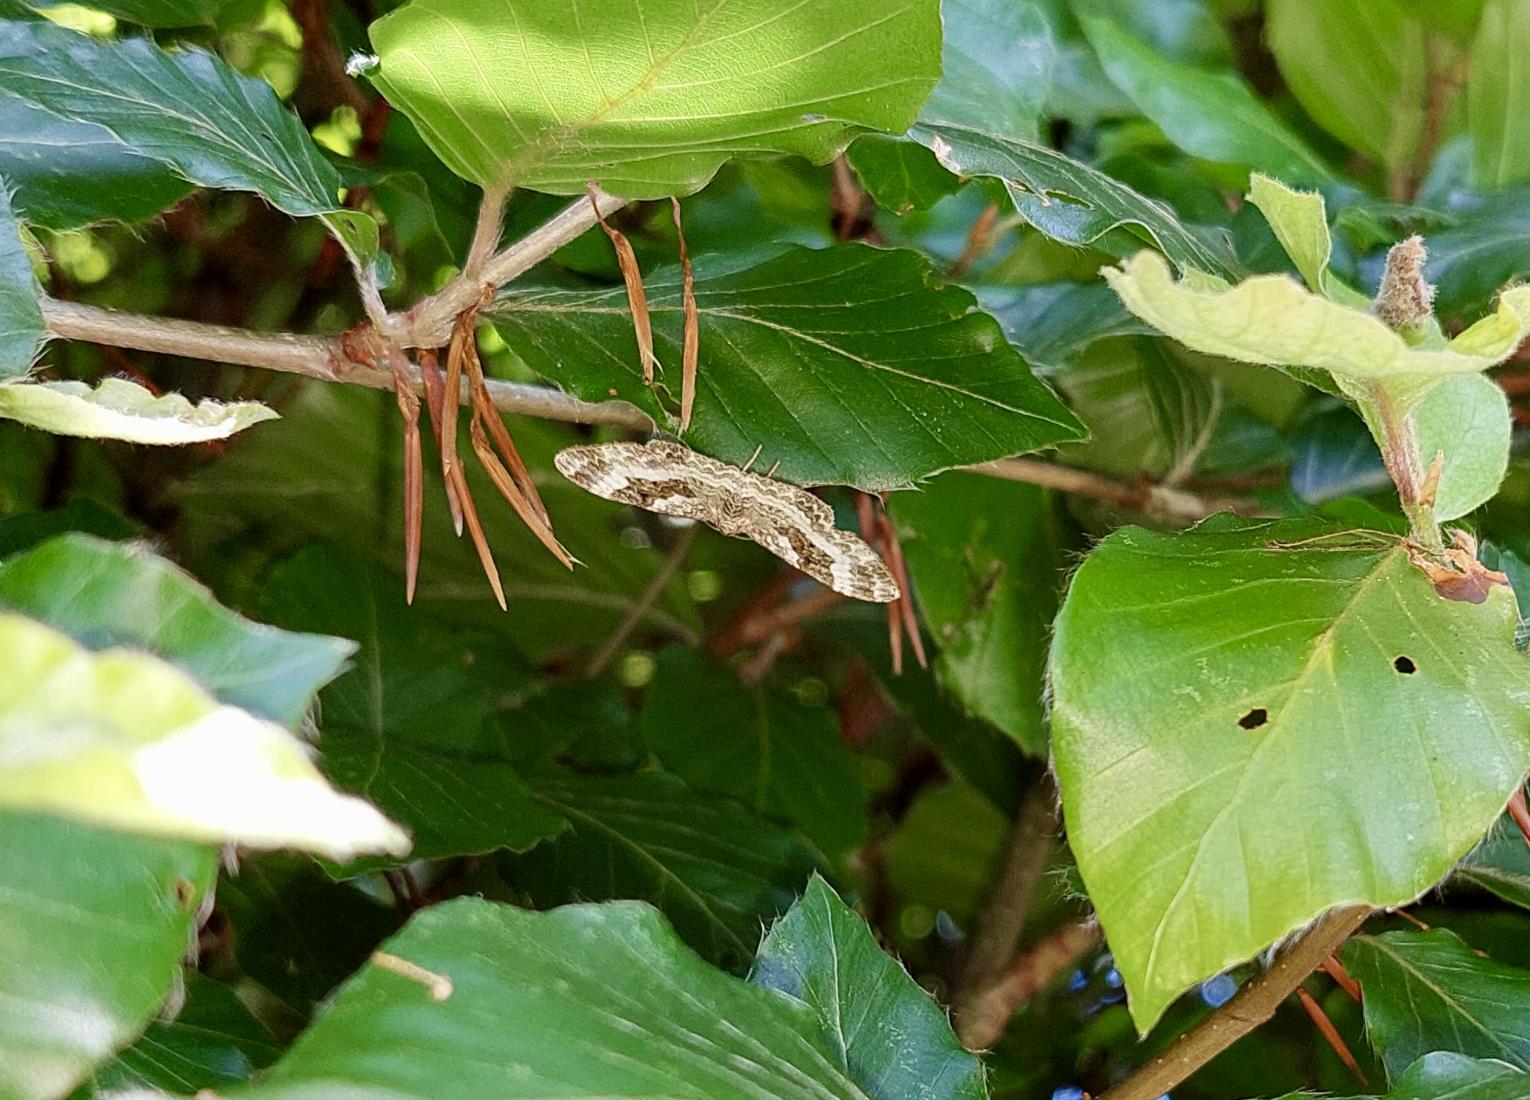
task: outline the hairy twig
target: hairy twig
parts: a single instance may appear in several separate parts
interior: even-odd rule
[[[297,374],[328,381],[393,389],[393,373],[348,359],[341,338],[261,332],[202,323],[137,315],[44,297],[42,304],[44,318],[52,337],[85,340],[101,344]],[[607,425],[637,431],[651,431],[654,423],[645,413],[624,401],[587,402],[549,387],[490,380],[486,385],[494,406],[504,412],[567,422]],[[416,370],[411,375],[417,391],[423,392],[423,384]],[[464,388],[460,401],[467,404],[468,394]]]
[[[1315,969],[1362,925],[1372,911],[1369,906],[1354,906],[1332,910],[1322,917],[1263,973],[1247,982],[1238,994],[1177,1039],[1164,1052],[1102,1095],[1101,1100],[1156,1100],[1173,1089],[1241,1037],[1270,1019],[1281,1002]]]

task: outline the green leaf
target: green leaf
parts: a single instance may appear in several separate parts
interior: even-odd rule
[[[1489,834],[1456,871],[1455,878],[1480,886],[1511,904],[1530,909],[1530,845],[1512,819],[1506,816],[1501,818]]]
[[[1498,491],[1508,467],[1512,427],[1507,397],[1503,389],[1492,379],[1481,373],[1449,377],[1425,397],[1414,413],[1420,454],[1427,467],[1441,451],[1445,457],[1435,505],[1436,518],[1442,522],[1465,516],[1492,498]]]
[[[1109,288],[1101,283],[1057,282],[1018,287],[981,286],[977,290],[980,304],[998,319],[1008,338],[1028,361],[1045,373],[1059,372],[1073,365],[1096,341],[1118,336],[1153,334],[1153,330],[1130,313]]]
[[[1393,1089],[1379,1100],[1530,1100],[1530,1075],[1497,1061],[1472,1059],[1456,1053],[1441,1051],[1425,1055],[1396,1080]],[[1281,1100],[1310,1100],[1311,1093],[1290,1093]]]
[[[1511,354],[1530,329],[1530,288],[1513,288],[1503,293],[1496,310],[1438,349],[1415,348],[1371,314],[1315,295],[1284,275],[1256,275],[1232,287],[1209,285],[1201,278],[1176,279],[1158,254],[1144,250],[1118,268],[1104,269],[1105,278],[1135,315],[1194,350],[1247,362],[1323,369],[1351,385],[1377,379],[1407,394],[1404,404],[1415,403],[1447,376],[1481,372]]]
[[[913,141],[879,135],[869,135],[859,139],[847,150],[846,158],[867,191],[880,206],[899,215],[928,208],[959,189],[960,181],[942,167],[927,148]]]
[[[641,719],[642,738],[661,763],[695,790],[732,796],[764,816],[796,826],[837,862],[865,840],[868,827],[864,795],[851,753],[841,739],[838,720],[827,706],[808,707],[783,694],[741,684],[736,674],[693,649],[673,646],[659,655],[658,667],[646,693]]]
[[[1182,270],[1193,268],[1233,279],[1242,269],[1224,232],[1200,233],[1185,225],[1166,204],[1142,195],[1109,176],[1044,145],[1019,138],[955,125],[920,123],[910,134],[933,150],[942,165],[959,175],[1001,179],[1020,213],[1043,234],[1069,245],[1096,245],[1118,254],[1134,251],[1143,238],[1154,243]],[[1122,225],[1135,231],[1121,240],[1106,235]]]
[[[133,1045],[96,1073],[88,1086],[75,1099],[106,1098],[132,1088],[161,1089],[180,1095],[246,1082],[254,1071],[274,1062],[279,1052],[276,1040],[264,1025],[254,1017],[232,988],[192,972],[187,976],[185,1002],[172,1020],[153,1022]]]
[[[195,403],[174,392],[156,396],[139,384],[122,379],[106,378],[93,388],[81,382],[69,381],[0,385],[0,416],[55,434],[119,440],[141,444],[174,445],[223,439],[261,422],[278,418],[277,412],[258,402],[221,403],[210,399]]]
[[[1038,123],[1051,88],[1051,71],[1057,54],[1046,17],[1034,4],[999,0],[943,0],[944,41],[942,55],[942,76],[919,113],[923,123],[949,123],[1032,140],[1038,137]]]
[[[923,792],[884,844],[888,879],[904,903],[923,905],[932,911],[943,910],[959,923],[967,926],[987,898],[997,863],[1003,854],[1011,823],[986,794],[964,782],[952,782]]]
[[[1441,599],[1398,539],[1339,531],[1311,520],[1258,523],[1224,520],[1173,536],[1124,527],[1102,542],[1076,574],[1055,627],[1051,664],[1054,757],[1071,846],[1129,992],[1133,1020],[1145,1032],[1183,989],[1253,955],[1334,905],[1364,901],[1382,908],[1408,902],[1439,880],[1485,833],[1530,761],[1530,668],[1513,649],[1514,599],[1502,586],[1479,605]]]
[[[177,28],[213,25],[224,9],[230,7],[237,0],[92,0],[91,8],[111,15],[118,19],[152,28]],[[33,6],[46,9],[47,3],[35,2]]]
[[[1409,165],[1424,134],[1426,105],[1429,93],[1429,67],[1424,26],[1395,0],[1267,0],[1267,40],[1289,88],[1311,117],[1346,145],[1375,157],[1390,170]]]
[[[890,501],[920,608],[940,652],[936,668],[942,683],[968,712],[986,718],[1031,754],[1044,755],[1048,741],[1041,708],[1048,627],[1057,606],[1062,564],[1059,541],[1047,495],[1035,487],[972,474],[950,472],[917,493],[899,494]]]
[[[1466,82],[1467,128],[1472,144],[1472,181],[1477,186],[1494,190],[1530,180],[1530,141],[1519,122],[1530,110],[1530,59],[1525,56],[1525,44],[1530,41],[1530,0],[1491,0],[1485,5],[1471,53],[1471,63]]]
[[[82,534],[66,534],[0,563],[0,605],[52,624],[92,650],[124,645],[148,650],[182,668],[221,700],[292,727],[303,717],[319,688],[333,678],[356,648],[341,638],[291,633],[249,621],[218,604],[210,592],[189,575],[143,548],[113,543]]]
[[[1530,275],[1530,188],[1522,187],[1503,194],[1484,198],[1469,204],[1456,224],[1429,236],[1428,277],[1437,284],[1436,311],[1441,317],[1460,318],[1478,314],[1506,284]]]
[[[6,884],[0,895],[0,1095],[17,1100],[50,1100],[66,1094],[134,1037],[175,988],[181,977],[180,961],[193,940],[202,901],[211,888],[217,861],[211,848],[120,835],[45,817],[0,812],[0,880]]]
[[[61,117],[18,98],[0,98],[0,178],[16,190],[11,200],[17,215],[28,223],[61,230],[111,220],[138,222],[173,206],[188,194],[192,186],[159,161],[135,154],[104,127]]]
[[[351,635],[362,644],[352,668],[322,692],[321,768],[337,786],[368,800],[410,830],[413,840],[408,860],[488,853],[501,848],[523,852],[566,827],[564,819],[536,804],[517,770],[498,753],[497,737],[485,724],[518,685],[529,690],[530,676],[494,650],[406,604],[403,584],[359,556],[327,545],[304,550],[270,572],[264,604],[273,622]],[[401,858],[374,857],[350,862],[340,871],[347,876],[407,861]]]
[[[2,614],[0,634],[8,658],[0,672],[0,751],[8,765],[0,775],[0,807],[53,813],[131,831],[218,843],[238,843],[259,847],[300,847],[343,859],[357,851],[408,851],[408,838],[366,803],[336,794],[313,767],[302,744],[283,728],[218,702],[174,666],[148,654],[120,648],[91,653],[54,629],[18,615]]]
[[[1265,170],[1288,180],[1303,182],[1327,180],[1333,175],[1319,157],[1275,116],[1240,77],[1228,72],[1211,72],[1167,58],[1109,18],[1084,17],[1081,24],[1111,80],[1129,96],[1143,114],[1157,124],[1177,146],[1193,156]]]
[[[103,127],[131,152],[161,162],[198,186],[255,192],[289,215],[319,217],[362,262],[370,262],[378,250],[378,230],[370,216],[341,208],[338,199],[339,177],[295,116],[281,104],[268,82],[243,76],[220,59],[193,48],[170,53],[141,38],[100,41],[45,22],[7,22],[0,51],[0,92],[69,120]]]
[[[0,183],[0,380],[24,377],[33,366],[47,331],[39,305],[41,290],[22,242],[12,210],[11,195],[4,185]]]
[[[579,898],[641,898],[660,906],[686,942],[710,959],[739,967],[753,955],[763,923],[785,911],[813,869],[814,858],[802,840],[731,801],[692,791],[676,777],[661,772],[609,777],[533,776],[534,796],[542,806],[568,819],[572,827],[549,843],[518,859],[516,881],[541,905],[554,905]]]
[[[330,633],[355,639],[359,646],[351,667],[321,694],[323,727],[349,730],[375,743],[408,741],[420,747],[480,751],[495,747],[484,722],[498,710],[499,700],[529,687],[530,674],[497,650],[490,639],[457,631],[431,614],[407,605],[403,583],[358,553],[333,546],[321,545],[305,548],[269,572],[262,599],[263,616],[287,628]]]
[[[704,453],[742,466],[752,455],[762,471],[780,463],[779,478],[801,484],[849,484],[871,492],[900,487],[940,470],[1030,450],[1083,435],[1082,427],[1005,341],[997,323],[977,308],[970,292],[941,282],[927,260],[915,253],[848,245],[822,251],[794,247],[760,263],[737,257],[702,257],[695,264],[701,353],[694,418],[684,441]],[[622,287],[603,290],[511,289],[491,312],[498,330],[533,369],[587,400],[623,397],[672,427],[679,427],[665,396],[679,391],[683,313],[680,274],[671,267],[646,280],[656,351],[668,369],[663,390],[644,386]]]
[[[550,912],[533,912],[465,897],[422,910],[384,949],[386,957],[425,971],[412,978],[395,963],[375,961],[349,981],[323,1015],[257,1085],[235,1093],[242,1100],[273,1100],[330,1095],[397,1100],[437,1100],[444,1080],[463,1095],[521,1098],[676,1097],[699,1100],[800,1096],[865,1100],[867,1095],[841,1068],[809,1005],[723,974],[692,954],[653,908],[633,903],[570,906]]]
[[[879,0],[845,0],[830,7],[805,6],[788,0],[751,0],[703,10],[687,0],[511,0],[414,0],[372,24],[371,37],[382,63],[375,81],[392,104],[409,116],[442,160],[459,174],[484,186],[504,184],[561,194],[581,194],[592,179],[616,194],[648,199],[697,191],[732,156],[791,153],[826,164],[862,130],[905,131],[940,73],[940,22],[938,0],[918,0],[891,11]]]
[[[1391,1075],[1397,1075],[1426,1052],[1443,1049],[1470,1056],[1495,1059],[1524,1070],[1530,1068],[1530,972],[1483,959],[1449,930],[1437,929],[1426,932],[1402,931],[1353,938],[1341,953],[1345,965],[1362,986],[1367,1033]]]
[[[883,952],[869,928],[816,874],[799,900],[771,930],[761,946],[750,979],[756,984],[781,992],[814,1008],[843,1069],[870,1095],[901,1100],[984,1100],[987,1096],[982,1062],[959,1044],[944,1013],[898,962]]]

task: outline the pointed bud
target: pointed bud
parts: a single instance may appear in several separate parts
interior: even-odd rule
[[[1404,333],[1431,319],[1435,289],[1423,276],[1428,253],[1421,237],[1414,235],[1392,247],[1388,253],[1379,291],[1373,306],[1374,314],[1393,331]]]

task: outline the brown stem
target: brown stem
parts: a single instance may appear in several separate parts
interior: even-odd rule
[[[1056,829],[1056,789],[1048,776],[1044,775],[1033,786],[1020,806],[1011,829],[1003,859],[986,903],[976,921],[974,934],[957,982],[953,1006],[957,1035],[970,1049],[981,1049],[993,1042],[994,1021],[983,1011],[989,988],[1003,981],[1009,963],[1014,957],[1036,889],[1045,868]]]
[[[1270,1019],[1281,1002],[1316,968],[1358,930],[1372,911],[1369,906],[1353,906],[1329,911],[1264,972],[1246,983],[1236,996],[1179,1037],[1164,1052],[1102,1095],[1099,1100],[1154,1100],[1170,1092],[1234,1042]]]
[[[968,1009],[961,1037],[964,1045],[973,1050],[988,1049],[1001,1037],[1009,1021],[1023,1004],[1046,987],[1102,939],[1098,924],[1092,917],[1065,925],[1013,959],[995,981],[988,985]]]
[[[976,472],[1089,497],[1129,510],[1176,522],[1196,522],[1220,511],[1231,511],[1241,515],[1256,516],[1268,514],[1257,502],[1234,497],[1205,497],[1183,490],[1160,485],[1129,485],[1093,472],[1029,458],[1009,458],[970,467]]]
[[[669,551],[653,577],[612,633],[591,658],[585,672],[585,679],[597,679],[634,631],[641,620],[664,593],[688,553],[699,527],[693,524],[682,532]]]

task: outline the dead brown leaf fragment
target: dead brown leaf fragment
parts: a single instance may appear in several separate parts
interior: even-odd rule
[[[1495,586],[1509,586],[1509,580],[1504,573],[1489,569],[1476,558],[1476,540],[1467,532],[1458,529],[1452,532],[1452,544],[1444,549],[1444,562],[1433,559],[1412,543],[1407,543],[1410,561],[1429,578],[1436,591],[1442,598],[1475,604],[1480,604],[1486,601]]]
[[[590,201],[602,228],[612,243],[625,285],[645,384],[653,386],[658,363],[655,355],[651,323],[642,276],[633,248],[624,234],[609,224],[600,210],[595,195],[595,186],[590,184]]]
[[[442,469],[446,493],[455,532],[460,539],[464,529],[464,520],[462,507],[454,480],[450,476],[450,464],[446,459],[446,452],[442,438],[445,407],[444,393],[445,385],[439,362],[438,352],[434,349],[422,349],[418,355],[419,363],[433,435],[442,458]]]
[[[682,226],[681,211],[678,199],[672,197],[672,213],[677,236],[683,280],[683,311],[684,317],[680,432],[684,433],[690,425],[694,406],[699,362],[699,313],[694,286],[694,274]]]
[[[406,587],[406,602],[412,603],[416,590],[421,549],[423,506],[423,463],[419,419],[420,401],[415,389],[409,361],[401,349],[390,342],[387,353],[393,375],[395,395],[404,426],[404,476],[403,481]]]

